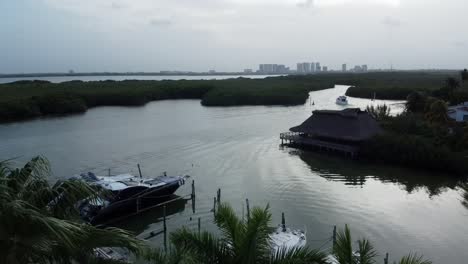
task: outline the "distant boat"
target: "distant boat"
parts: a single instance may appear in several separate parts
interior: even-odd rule
[[[345,96],[339,96],[336,100],[336,104],[341,105],[347,105],[348,103],[347,97]]]

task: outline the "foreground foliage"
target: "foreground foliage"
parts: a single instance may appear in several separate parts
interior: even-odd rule
[[[82,181],[74,180],[59,181],[51,186],[46,179],[50,172],[48,162],[43,158],[37,157],[26,163],[23,168],[13,169],[9,168],[5,162],[0,162],[0,263],[70,263],[74,261],[78,263],[94,263],[99,261],[93,253],[95,248],[102,247],[123,247],[137,254],[142,254],[145,250],[145,245],[131,234],[123,230],[115,228],[97,228],[80,221],[75,205],[78,201],[88,197],[98,198],[96,191]]]
[[[215,222],[220,231],[221,237],[208,232],[197,233],[183,228],[171,234],[171,240],[176,248],[188,253],[199,263],[243,263],[247,264],[260,263],[269,263],[273,264],[288,263],[292,264],[297,263],[325,263],[325,254],[317,250],[313,250],[305,248],[301,249],[297,248],[290,251],[280,250],[274,254],[270,247],[269,236],[273,230],[269,227],[271,220],[271,214],[268,207],[262,209],[258,207],[253,208],[250,215],[244,220],[238,218],[232,208],[226,204],[220,204],[215,215]]]
[[[350,229],[346,224],[343,230],[338,231],[337,236],[336,242],[333,248],[332,254],[336,260],[340,264],[370,264],[381,263],[375,260],[378,255],[372,244],[369,240],[365,239],[360,239],[356,241],[357,248],[353,248],[353,242]],[[421,256],[411,253],[399,259],[398,264],[430,264],[433,262],[426,260]]]

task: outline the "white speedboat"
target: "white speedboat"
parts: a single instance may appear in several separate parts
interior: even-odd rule
[[[348,103],[347,97],[345,96],[339,96],[336,100],[336,104],[341,105],[347,105]]]

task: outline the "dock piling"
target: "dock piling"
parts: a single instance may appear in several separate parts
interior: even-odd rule
[[[333,250],[336,244],[336,234],[337,236],[336,224],[333,229]]]
[[[385,258],[384,259],[384,264],[388,264],[388,263],[389,257],[388,259],[389,255],[387,251]]]
[[[140,165],[141,164],[137,164],[138,169],[139,173],[140,179],[142,179],[142,175]]]
[[[200,237],[201,229],[201,219],[202,218],[198,217],[198,234]]]
[[[166,207],[164,204],[163,209],[163,222],[164,238],[164,248],[167,253],[167,233],[166,216]]]
[[[192,180],[191,191],[191,197],[193,201],[195,198],[195,180]]]
[[[111,169],[109,167],[108,172],[108,176],[111,176]]]
[[[250,208],[249,201],[250,200],[246,199],[246,203],[247,217],[247,223],[250,219]]]
[[[220,204],[221,194],[221,188],[219,188],[217,192],[217,203]]]
[[[282,231],[285,232],[286,232],[285,216],[284,212],[283,211],[282,214],[282,222],[281,223],[282,227]]]
[[[215,216],[216,214],[216,197],[214,197],[213,202],[213,212]]]

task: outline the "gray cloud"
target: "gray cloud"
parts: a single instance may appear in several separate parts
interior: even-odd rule
[[[463,48],[467,46],[467,42],[463,41],[455,41],[454,43],[453,41],[453,46],[457,47],[458,48]]]
[[[398,19],[387,16],[382,20],[382,24],[389,27],[398,27],[402,25],[402,21]]]
[[[114,9],[122,9],[124,6],[120,3],[114,1],[114,2],[111,3],[111,8]]]
[[[172,21],[168,19],[156,18],[152,18],[149,22],[149,24],[153,26],[157,26],[166,27],[172,25],[173,23]]]
[[[313,6],[314,5],[314,1],[316,0],[307,0],[297,3],[297,6],[303,8],[308,8]]]

